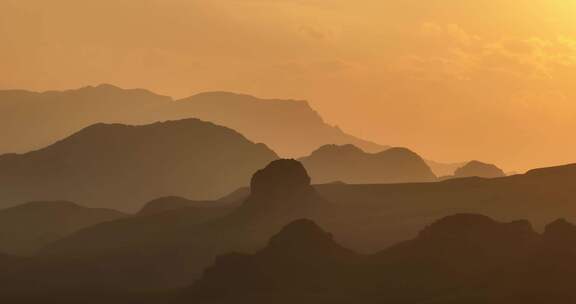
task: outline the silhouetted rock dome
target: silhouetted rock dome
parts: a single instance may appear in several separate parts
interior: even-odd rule
[[[494,165],[485,163],[478,161],[471,161],[455,171],[455,177],[475,177],[492,178],[503,177],[507,175],[501,169]]]
[[[311,189],[310,181],[310,177],[301,163],[292,159],[280,159],[272,162],[263,169],[256,172],[253,176],[251,182],[251,194],[255,197],[281,197],[282,195],[291,194],[305,190]]]
[[[576,246],[576,229],[576,225],[573,224],[564,219],[559,219],[547,225],[543,234],[544,240],[550,244],[562,245],[567,245],[572,244],[571,248],[572,247]]]
[[[321,147],[313,152],[310,156],[317,156],[315,157],[324,156],[322,157],[330,156],[334,154],[351,155],[364,154],[365,152],[359,148],[351,144],[342,145],[328,144]]]
[[[425,182],[435,181],[436,177],[426,163],[419,155],[408,149],[399,147],[392,148],[376,153],[368,153],[353,145],[336,145],[330,144],[321,147],[308,156],[299,159],[308,171],[315,183],[329,183],[335,181],[342,181],[346,183],[361,184]]]

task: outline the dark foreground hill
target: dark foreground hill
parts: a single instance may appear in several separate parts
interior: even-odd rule
[[[298,220],[288,225],[272,238],[266,246],[254,254],[235,253],[219,256],[212,267],[208,268],[201,279],[193,285],[187,300],[205,303],[492,303],[573,303],[576,297],[573,292],[572,276],[576,268],[575,249],[576,226],[561,220],[548,225],[543,234],[537,234],[526,220],[502,223],[485,216],[472,214],[460,214],[444,218],[423,229],[416,238],[372,255],[359,255],[338,245],[330,235],[310,220]]]
[[[223,92],[203,93],[179,100],[140,89],[124,89],[109,85],[101,85],[94,87],[90,86],[74,90],[62,91],[51,91],[40,93],[20,90],[0,91],[0,154],[11,152],[21,153],[46,146],[79,130],[96,123],[148,124],[158,121],[182,119],[194,117],[235,129],[253,141],[264,143],[283,156],[301,156],[309,154],[313,149],[325,144],[354,144],[368,151],[380,151],[386,147],[357,138],[344,132],[337,127],[328,125],[305,101],[269,99],[260,99],[252,96]]]
[[[2,210],[0,210],[0,252],[23,255],[29,255],[48,244],[58,239],[68,236],[74,232],[92,225],[125,217],[127,216],[120,212],[109,209],[97,209],[87,208],[68,202],[31,202]]]
[[[301,164],[292,160],[278,160],[253,175],[250,193],[235,193],[234,198],[246,197],[241,205],[226,215],[207,220],[192,209],[190,213],[177,209],[170,213],[163,213],[100,224],[80,231],[71,236],[51,244],[42,250],[42,255],[86,261],[97,261],[101,267],[118,273],[112,278],[106,277],[103,282],[93,284],[108,284],[116,280],[119,285],[137,289],[178,287],[199,276],[202,269],[212,262],[213,256],[232,251],[251,252],[263,246],[268,238],[292,220],[305,217],[313,220],[334,233],[336,240],[344,246],[360,252],[375,252],[400,241],[412,238],[420,228],[440,218],[456,213],[482,213],[501,220],[512,220],[519,217],[529,219],[539,229],[555,219],[576,214],[573,189],[576,178],[576,165],[535,170],[527,174],[494,179],[467,178],[435,183],[371,185],[334,184],[311,186],[309,177]],[[97,282],[97,276],[90,277]],[[141,272],[148,275],[135,275]]]
[[[443,218],[420,230],[417,236],[373,254],[360,254],[341,246],[333,235],[325,231],[313,221],[305,219],[294,220],[270,237],[268,243],[254,253],[227,253],[218,255],[199,280],[179,289],[134,291],[129,288],[129,282],[118,282],[114,277],[122,272],[111,271],[96,262],[48,257],[20,258],[0,254],[0,299],[9,303],[105,303],[113,304],[142,303],[214,303],[399,303],[411,304],[422,303],[520,303],[524,304],[573,303],[576,299],[573,290],[573,274],[576,270],[576,226],[561,219],[548,224],[543,233],[536,232],[528,221],[498,222],[486,216],[474,214],[457,214]],[[133,274],[143,276],[155,275],[154,264],[144,271],[140,270]],[[101,280],[106,277],[108,285],[103,286]]]
[[[425,182],[435,181],[436,177],[423,159],[415,153],[405,148],[392,148],[376,153],[367,153],[353,145],[326,145],[313,152],[310,156],[299,159],[312,177],[313,182],[318,184],[339,181],[346,183],[361,184],[396,183]]]
[[[131,126],[116,124],[99,124],[91,126],[65,139],[43,149],[23,154],[11,154],[0,156],[0,202],[7,204],[35,200],[65,200],[77,202],[86,206],[118,208],[124,210],[134,209],[142,202],[165,196],[176,195],[200,200],[215,199],[247,184],[252,173],[278,157],[274,152],[262,144],[255,144],[233,130],[196,119],[177,120],[142,126]]]

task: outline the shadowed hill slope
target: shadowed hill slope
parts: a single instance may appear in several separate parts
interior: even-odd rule
[[[47,244],[71,234],[76,231],[92,225],[125,217],[126,215],[118,211],[107,209],[94,209],[82,207],[73,203],[67,202],[31,202],[11,208],[0,210],[0,252],[23,255],[29,255]]]
[[[110,207],[125,210],[135,209],[141,202],[169,195],[177,195],[202,200],[217,198],[245,185],[254,171],[277,158],[276,154],[264,145],[251,142],[233,130],[196,119],[177,120],[142,126],[131,126],[115,124],[99,124],[91,126],[65,139],[43,149],[21,155],[11,154],[0,156],[0,202],[11,203],[33,200],[71,200],[87,206]]]
[[[215,255],[232,250],[252,250],[260,247],[270,235],[292,220],[303,217],[322,218],[321,214],[330,204],[322,199],[310,184],[310,179],[300,163],[293,160],[276,160],[253,175],[250,194],[238,208],[214,219],[206,217],[206,212],[220,212],[219,208],[202,208],[188,207],[144,216],[140,216],[96,225],[80,231],[71,236],[55,242],[44,248],[41,255],[65,258],[71,258],[86,261],[100,260],[104,268],[120,273],[113,278],[108,278],[101,284],[109,284],[111,280],[118,280],[119,284],[127,284],[134,288],[147,288],[174,287],[187,283],[190,279],[199,275],[201,269],[210,263]],[[145,271],[153,271],[156,275],[142,276],[135,276],[134,272],[138,269]]]
[[[79,130],[95,123],[147,124],[158,121],[184,119],[193,117],[213,122],[237,130],[252,141],[264,143],[283,156],[302,156],[308,154],[314,149],[324,144],[354,144],[368,151],[382,151],[385,147],[363,140],[345,133],[338,128],[329,125],[304,101],[269,99],[260,99],[252,96],[223,92],[203,93],[176,101],[171,98],[140,89],[124,89],[105,84],[94,87],[90,86],[75,90],[61,91],[50,91],[41,93],[14,90],[8,91],[0,91],[0,139],[0,154],[11,152],[20,153],[46,146]]]
[[[393,183],[424,182],[435,181],[436,177],[423,159],[415,153],[405,148],[391,148],[381,152],[375,153],[367,153],[352,145],[326,145],[313,152],[311,155],[300,159],[312,178],[314,183],[328,183],[338,181],[346,183],[361,184]]]
[[[251,302],[298,303],[509,303],[548,303],[552,301],[572,303],[575,298],[569,279],[576,268],[574,251],[560,250],[573,248],[571,241],[576,235],[574,228],[568,223],[550,225],[566,227],[561,229],[548,229],[542,236],[533,231],[528,221],[502,223],[485,216],[473,214],[459,214],[444,218],[423,229],[416,238],[399,244],[373,255],[358,255],[338,245],[329,234],[312,222],[303,220],[292,222],[271,239],[267,246],[254,254],[231,254],[219,256],[215,262],[191,288],[186,300],[207,303],[247,303]],[[549,243],[550,233],[563,235],[553,243]]]

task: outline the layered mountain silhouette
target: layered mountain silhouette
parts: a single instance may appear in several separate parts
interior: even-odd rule
[[[0,157],[0,202],[7,204],[35,200],[63,200],[74,201],[86,206],[108,207],[129,210],[137,208],[142,202],[165,196],[176,195],[198,200],[216,199],[247,184],[252,173],[278,157],[274,152],[262,144],[255,144],[233,130],[196,119],[177,120],[141,126],[132,126],[116,124],[98,124],[90,126],[67,138],[43,149],[23,154],[7,154]]]
[[[337,244],[330,235],[310,220],[298,220],[288,225],[272,238],[264,248],[254,254],[230,254],[219,256],[213,265],[206,270],[202,278],[191,287],[188,299],[210,303],[248,303],[252,301],[282,303],[424,303],[548,303],[552,300],[570,304],[575,298],[569,279],[576,268],[576,252],[566,250],[574,247],[573,240],[576,235],[573,225],[564,221],[553,222],[542,235],[535,232],[528,221],[498,222],[486,216],[475,214],[458,214],[441,219],[422,230],[417,237],[371,255],[357,254]]]
[[[0,154],[11,152],[21,153],[46,146],[92,124],[100,123],[147,124],[158,121],[184,119],[193,117],[213,122],[239,131],[252,141],[264,143],[283,156],[303,156],[320,146],[326,144],[354,144],[368,151],[380,151],[387,147],[354,137],[333,126],[328,125],[305,101],[270,99],[260,99],[252,96],[225,92],[209,92],[178,100],[140,89],[124,89],[106,84],[65,91],[50,91],[41,93],[17,90],[0,91],[0,139]]]
[[[235,210],[230,210],[229,197],[218,203],[224,207],[206,207],[202,208],[191,206],[133,217],[116,221],[104,223],[81,230],[69,237],[57,241],[45,247],[41,252],[42,256],[89,261],[93,261],[104,257],[100,263],[104,268],[120,272],[114,279],[106,278],[102,284],[110,284],[110,280],[118,280],[118,284],[127,284],[136,289],[180,286],[200,274],[202,268],[209,264],[215,255],[231,250],[252,250],[262,246],[270,235],[292,220],[303,217],[322,218],[323,211],[331,209],[330,204],[320,197],[310,183],[310,178],[302,165],[294,160],[276,160],[254,174],[251,180],[251,189],[247,198]],[[146,271],[154,270],[154,275],[144,276],[134,276],[135,269]]]
[[[436,177],[423,159],[415,153],[405,148],[392,148],[376,153],[367,153],[353,145],[324,145],[309,156],[299,159],[310,174],[314,183],[329,183],[338,181],[346,183],[362,184],[393,183],[426,182],[435,181]]]
[[[230,127],[256,141],[265,143],[281,155],[290,157],[306,155],[316,148],[325,144],[353,144],[369,151],[380,151],[388,148],[347,134],[337,127],[326,124],[318,113],[312,109],[306,101],[296,100],[261,99],[248,95],[225,92],[209,92],[176,101],[176,112],[194,116]],[[252,117],[257,119],[246,119],[246,117]]]
[[[84,128],[97,123],[114,123],[141,124],[164,120],[164,117],[157,117],[173,99],[140,89],[121,89],[111,85],[104,84],[95,87],[91,86],[65,91],[49,91],[40,93],[22,90],[8,90],[0,91],[0,138],[4,139],[0,143],[0,154],[9,153],[22,153],[42,148],[70,135]]]
[[[118,280],[118,284],[137,289],[178,287],[199,276],[202,269],[211,263],[214,256],[228,252],[251,252],[262,247],[270,236],[295,219],[309,218],[334,233],[336,242],[361,253],[374,252],[416,235],[421,228],[440,218],[457,213],[483,213],[502,220],[525,218],[534,223],[537,229],[542,229],[548,223],[576,212],[571,191],[576,173],[575,165],[530,171],[526,174],[493,179],[467,178],[435,183],[353,185],[337,183],[310,186],[310,178],[301,164],[294,160],[276,160],[253,175],[250,191],[237,191],[232,197],[244,200],[239,206],[231,208],[227,214],[207,217],[203,212],[210,208],[180,209],[104,223],[84,229],[68,237],[50,244],[41,251],[41,255],[83,261],[98,261],[99,265],[121,273],[112,278],[106,278],[104,283],[109,284],[111,280]],[[152,272],[146,276],[133,275],[140,272]],[[525,225],[519,222],[518,227],[524,229]]]
[[[98,209],[86,208],[70,202],[52,201],[54,202],[32,202],[5,209],[0,211],[0,252],[22,255],[30,255],[42,247],[56,240],[70,235],[74,232],[86,227],[103,222],[110,221],[121,218],[128,216],[127,215],[117,211],[109,209]]]

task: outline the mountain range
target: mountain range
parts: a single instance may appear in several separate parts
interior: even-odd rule
[[[143,89],[124,89],[108,84],[64,91],[33,92],[21,90],[10,90],[0,91],[0,139],[0,153],[21,153],[47,146],[84,128],[97,123],[150,124],[158,121],[197,118],[208,121],[234,129],[253,141],[264,143],[284,157],[298,157],[306,155],[323,144],[354,144],[368,151],[374,152],[383,150],[387,147],[354,137],[333,126],[327,125],[317,112],[312,109],[306,101],[271,99],[261,99],[248,95],[225,92],[208,92],[181,99],[159,95]]]
[[[45,148],[23,154],[8,154],[0,156],[0,201],[4,206],[18,204],[25,201],[46,200],[63,200],[77,202],[85,206],[116,208],[123,210],[135,210],[144,202],[160,197],[176,195],[198,200],[208,200],[222,197],[239,188],[247,185],[252,173],[277,158],[276,154],[263,144],[255,144],[233,130],[196,119],[176,120],[141,126],[130,126],[118,124],[95,124]]]
[[[337,183],[312,186],[303,165],[295,160],[276,160],[253,175],[250,192],[233,195],[242,202],[225,214],[211,219],[198,212],[198,208],[180,209],[94,225],[48,245],[39,252],[43,256],[90,261],[102,259],[99,264],[111,271],[122,270],[113,279],[137,289],[178,287],[199,276],[202,268],[209,264],[215,255],[231,251],[250,252],[262,247],[267,239],[283,226],[298,218],[309,218],[335,233],[336,240],[344,246],[362,253],[375,252],[416,235],[420,228],[448,215],[459,213],[481,213],[502,220],[512,220],[519,217],[529,219],[538,230],[558,218],[575,214],[576,210],[572,203],[574,198],[570,190],[576,177],[576,166],[568,166],[534,170],[525,174],[494,179],[472,178],[456,179],[435,183],[353,185]],[[133,271],[152,272],[146,276],[134,276]],[[110,284],[112,279],[107,277],[105,283]]]
[[[405,148],[392,148],[376,153],[367,153],[353,145],[324,145],[309,156],[299,159],[302,163],[312,178],[313,182],[318,184],[336,182],[359,184],[394,183],[426,182],[436,181],[436,177],[423,159],[415,153]]]
[[[503,303],[572,303],[576,298],[573,294],[570,279],[574,270],[576,226],[563,220],[551,222],[542,234],[535,232],[528,221],[522,220],[504,223],[479,214],[455,214],[441,219],[422,229],[416,237],[370,255],[358,254],[338,244],[330,233],[325,231],[312,221],[304,219],[293,221],[271,238],[267,245],[254,254],[231,253],[217,257],[214,264],[205,271],[202,278],[191,287],[188,300],[206,303],[242,303],[257,302],[280,303]]]

